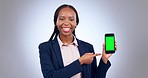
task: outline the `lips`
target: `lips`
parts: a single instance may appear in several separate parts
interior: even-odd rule
[[[71,28],[62,28],[63,31],[67,33],[70,32]]]
[[[63,28],[64,31],[69,31],[71,29],[69,28]]]

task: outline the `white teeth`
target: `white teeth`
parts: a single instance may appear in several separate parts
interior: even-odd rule
[[[64,31],[69,31],[71,29],[69,28],[63,28]]]

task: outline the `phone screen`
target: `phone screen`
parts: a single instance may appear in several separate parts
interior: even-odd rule
[[[115,39],[114,34],[105,34],[105,46],[106,50],[105,48],[106,52],[107,53],[114,53],[115,51]]]

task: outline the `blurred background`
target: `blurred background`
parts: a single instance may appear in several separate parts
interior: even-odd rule
[[[49,0],[0,0],[0,78],[43,78],[41,70],[40,63],[38,48],[38,45],[43,42],[48,41],[53,31],[54,24],[53,21],[53,16],[55,11],[60,5],[64,4],[68,4],[72,5],[77,9],[79,16],[80,22],[76,29],[76,36],[80,39],[88,42],[94,45],[95,53],[101,53],[102,49],[102,45],[104,41],[104,34],[108,32],[114,32],[118,46],[118,50],[116,52],[110,59],[112,65],[110,69],[108,70],[106,78],[148,78],[148,56],[147,58],[148,52],[148,0],[86,0],[88,1],[80,0],[62,0],[57,1]],[[99,62],[100,57],[97,57],[98,61]]]

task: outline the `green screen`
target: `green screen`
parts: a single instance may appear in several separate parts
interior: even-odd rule
[[[114,50],[114,36],[110,36],[106,37],[106,51],[110,51]]]

